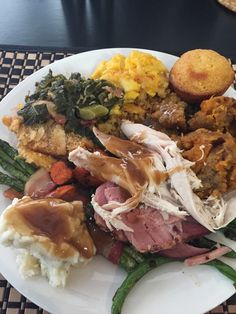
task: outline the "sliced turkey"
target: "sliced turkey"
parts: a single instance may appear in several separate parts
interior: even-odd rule
[[[222,228],[236,217],[236,211],[232,211],[232,206],[233,202],[232,199],[226,203],[223,199],[219,199],[211,196],[206,200],[202,200],[194,193],[190,183],[191,183],[189,173],[193,180],[193,172],[188,168],[192,164],[183,158],[175,142],[170,139],[166,134],[154,130],[141,124],[136,124],[129,121],[123,121],[121,128],[124,134],[132,141],[141,144],[152,151],[156,152],[161,156],[167,170],[170,174],[171,187],[176,198],[180,201],[184,208],[191,216],[208,229],[213,232],[216,229]],[[175,169],[179,167],[179,171],[174,171],[171,174],[171,169]],[[194,175],[197,181],[197,177]]]

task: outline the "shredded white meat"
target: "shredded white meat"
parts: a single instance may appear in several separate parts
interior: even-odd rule
[[[129,121],[124,121],[121,126],[123,133],[130,139],[145,146],[146,147],[160,154],[166,167],[167,171],[175,167],[181,169],[170,175],[171,186],[174,191],[175,198],[180,201],[185,210],[187,210],[192,217],[212,232],[214,232],[214,229],[218,229],[236,217],[236,211],[232,212],[232,206],[227,206],[223,200],[212,196],[208,200],[204,202],[193,192],[193,185],[199,186],[200,182],[196,178],[193,183],[191,179],[195,178],[191,174],[186,166],[186,161],[182,156],[175,142],[170,139],[167,135],[149,128],[140,124],[135,124]]]
[[[75,165],[84,167],[94,175],[106,181],[112,181],[128,191],[132,196],[123,203],[113,201],[100,207],[93,198],[94,209],[105,221],[109,229],[115,228],[125,230],[129,229],[120,219],[120,214],[128,212],[137,207],[140,203],[155,208],[166,215],[171,214],[180,217],[184,217],[189,214],[202,225],[212,232],[214,232],[236,217],[236,212],[233,208],[235,204],[232,200],[225,202],[221,199],[212,196],[203,202],[192,190],[201,186],[201,182],[190,168],[194,163],[183,158],[180,150],[175,143],[165,134],[140,124],[136,124],[128,121],[124,121],[121,126],[122,131],[131,141],[126,141],[103,133],[96,129],[93,130],[95,134],[108,151],[117,156],[117,158],[111,157],[89,152],[80,147],[70,153],[69,158]],[[164,175],[164,180],[160,179],[160,174]]]

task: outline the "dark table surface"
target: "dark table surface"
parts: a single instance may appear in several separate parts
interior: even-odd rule
[[[213,0],[177,0],[173,1],[161,0],[33,0],[0,0],[0,46],[7,45],[18,45],[48,47],[78,48],[85,50],[108,47],[137,47],[146,48],[178,54],[193,48],[212,48],[229,57],[236,59],[236,14],[228,10]]]

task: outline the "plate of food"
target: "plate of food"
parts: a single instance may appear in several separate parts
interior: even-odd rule
[[[114,48],[86,52],[69,57],[49,65],[25,79],[1,101],[0,150],[1,215],[0,220],[0,271],[15,288],[28,298],[51,313],[112,314],[165,313],[198,314],[206,312],[224,301],[235,293],[236,270],[236,131],[235,127],[236,111],[236,91],[230,86],[234,79],[234,73],[226,58],[211,50],[198,49],[187,52],[179,58],[168,54],[144,49]]]

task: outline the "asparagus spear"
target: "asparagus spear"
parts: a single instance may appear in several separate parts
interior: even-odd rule
[[[1,171],[0,174],[0,184],[3,184],[11,187],[17,191],[19,192],[23,192],[24,190],[24,183],[21,181],[14,178],[14,179],[7,175],[2,173]]]
[[[6,162],[10,164],[20,171],[22,171],[23,170],[19,164],[13,159],[2,150],[0,148],[0,158]]]
[[[24,160],[19,156],[19,155],[15,157],[16,162],[20,165],[27,174],[27,175],[31,176],[32,174],[36,172],[37,168],[37,167],[33,165],[28,163]]]
[[[142,263],[141,263],[132,271],[128,274],[126,278],[122,284],[118,289],[114,297],[113,298],[112,310],[112,314],[120,314],[125,299],[130,291],[133,287],[146,273],[155,268],[162,265],[172,261],[173,260],[165,257],[158,256],[152,255],[154,256],[146,258]]]
[[[0,166],[11,175],[16,178],[18,179],[24,183],[28,180],[28,176],[25,175],[20,171],[12,165],[8,163],[3,159],[0,156]]]
[[[5,141],[1,139],[0,140],[0,149],[1,155],[0,155],[3,159],[9,163],[13,164],[15,168],[16,168],[20,171],[26,172],[24,173],[27,175],[31,175],[36,171],[36,167],[26,162],[22,159],[19,157],[18,152],[15,148],[13,148],[10,144]]]

